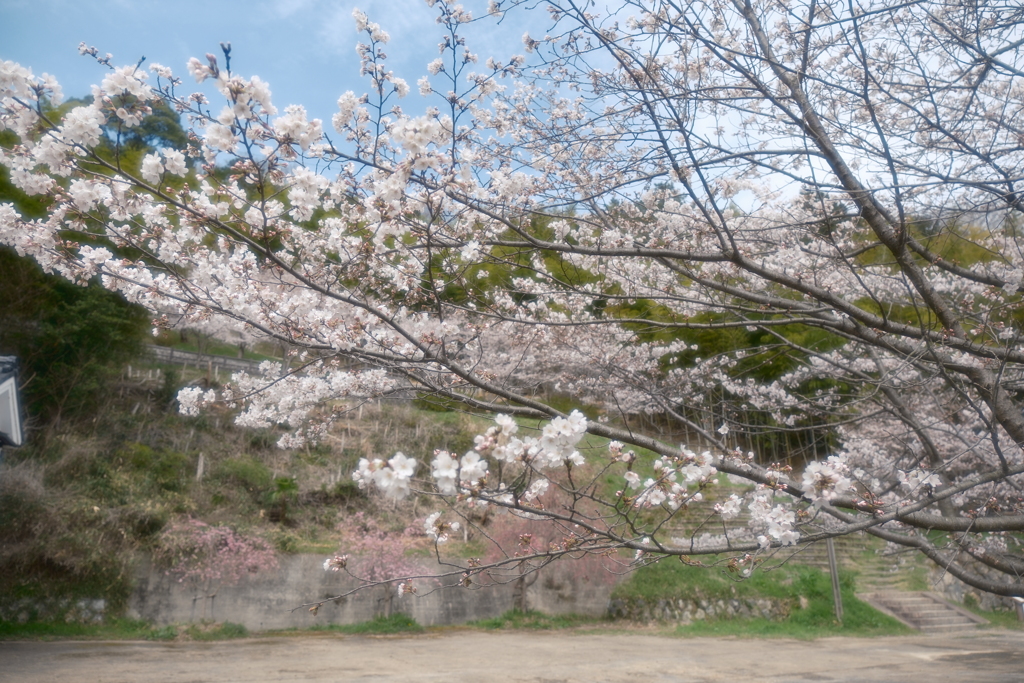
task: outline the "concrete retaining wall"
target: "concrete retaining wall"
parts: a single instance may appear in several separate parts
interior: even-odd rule
[[[242,624],[251,630],[305,628],[317,624],[350,624],[369,620],[383,611],[384,592],[381,588],[366,590],[323,605],[315,616],[300,605],[336,596],[355,586],[355,581],[343,574],[323,571],[323,555],[282,556],[278,570],[248,577],[236,586],[211,587],[210,593],[177,582],[149,565],[140,567],[135,589],[129,603],[128,615],[160,625],[207,620]],[[470,587],[432,585],[424,580],[418,584],[419,594],[392,598],[393,612],[409,615],[424,626],[456,624],[498,616],[513,608],[513,585]],[[527,593],[528,607],[550,614],[573,613],[600,616],[607,615],[611,586],[588,582],[576,585],[555,567],[546,568]]]

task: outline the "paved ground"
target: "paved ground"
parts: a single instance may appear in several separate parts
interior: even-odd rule
[[[25,683],[68,681],[75,683],[273,683],[289,681],[488,683],[575,683],[757,681],[927,682],[1014,683],[1024,680],[1024,632],[988,632],[979,634],[868,639],[834,638],[808,642],[785,640],[679,639],[636,634],[508,633],[459,632],[412,637],[310,637],[260,638],[209,643],[82,642],[0,642],[0,682]]]

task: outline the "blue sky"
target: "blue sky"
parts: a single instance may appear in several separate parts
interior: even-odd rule
[[[416,114],[426,102],[416,94],[415,83],[436,56],[442,28],[435,23],[435,12],[422,0],[112,0],[0,0],[0,59],[16,61],[38,73],[55,74],[67,97],[87,95],[92,84],[101,81],[105,71],[90,59],[79,55],[76,47],[82,41],[114,56],[113,65],[133,64],[142,56],[170,67],[185,80],[185,90],[199,89],[184,68],[187,58],[211,52],[218,54],[220,41],[232,42],[232,70],[245,76],[259,75],[271,85],[274,103],[280,109],[289,104],[305,104],[310,116],[322,118],[327,126],[339,95],[347,90],[366,92],[366,81],[359,78],[355,45],[360,39],[350,14],[357,6],[391,35],[388,52],[390,68],[409,82],[413,92],[402,104],[408,113]],[[490,17],[467,28],[470,49],[479,54],[482,62],[489,55],[505,61],[510,55],[523,52],[521,40],[527,21],[537,27],[535,33],[544,34],[545,12],[508,16],[500,26]],[[466,0],[463,5],[476,16],[484,15],[485,1]]]

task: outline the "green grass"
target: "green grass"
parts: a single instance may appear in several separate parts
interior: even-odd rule
[[[798,598],[799,592],[795,593],[792,584],[807,568],[794,566],[788,566],[768,571],[759,569],[749,578],[741,580],[739,576],[713,566],[720,560],[716,555],[700,558],[705,567],[688,566],[671,558],[643,567],[634,572],[628,580],[615,587],[611,597],[624,600],[637,599],[652,601],[673,598],[685,598],[726,599],[747,597]]]
[[[1020,621],[1015,611],[1011,610],[989,611],[965,604],[965,608],[983,618],[988,620],[988,624],[979,625],[979,628],[997,628],[1013,630],[1024,630],[1024,622]]]
[[[669,634],[686,637],[782,637],[804,639],[841,635],[850,636],[906,635],[910,630],[854,598],[851,592],[844,591],[845,621],[840,626],[832,614],[831,588],[817,578],[793,584],[805,593],[809,603],[807,608],[794,607],[789,616],[780,622],[763,619],[709,619],[668,630]],[[202,624],[156,627],[138,620],[116,619],[107,623],[90,625],[42,622],[19,624],[0,622],[0,640],[25,639],[44,640],[67,639],[151,640],[179,640],[210,641],[243,638],[251,635],[244,626],[232,623]],[[607,627],[616,623],[605,618],[576,615],[547,615],[535,611],[523,612],[512,610],[498,617],[467,623],[467,628],[491,631],[575,629],[590,627]],[[330,624],[270,633],[296,635],[307,633],[334,633],[348,635],[411,635],[423,633],[426,629],[408,616],[399,614],[350,625]],[[982,613],[998,627],[1022,628],[1012,612]]]
[[[23,624],[8,622],[0,622],[0,640],[51,640],[66,639],[139,640],[173,640],[214,641],[244,638],[252,635],[245,626],[231,622],[217,623],[205,623],[157,627],[143,621],[128,619],[114,619],[104,623],[92,624],[73,624],[61,622],[30,622]],[[291,634],[301,634],[305,632],[327,632],[351,635],[376,635],[415,634],[422,633],[425,629],[410,617],[403,615],[395,615],[386,618],[379,617],[369,621],[350,625],[320,625],[305,629],[287,630]]]
[[[532,610],[525,612],[517,610],[511,610],[498,617],[471,622],[466,626],[488,630],[501,630],[524,629],[531,630],[577,628],[576,627],[611,623],[606,619],[573,614],[551,616]]]
[[[230,622],[211,624],[192,624],[179,632],[179,636],[189,640],[206,641],[234,639],[247,637],[249,633],[245,626]]]
[[[807,608],[802,608],[797,604],[793,605],[788,616],[780,621],[773,621],[762,618],[748,619],[711,619],[677,627],[675,631],[678,635],[691,636],[721,636],[782,637],[804,639],[833,636],[872,636],[905,635],[913,633],[911,629],[855,598],[852,590],[842,590],[844,616],[841,625],[835,617],[828,577],[823,580],[803,584],[808,601]]]
[[[151,640],[168,640],[177,637],[177,630],[173,627],[157,628],[143,621],[128,619],[114,619],[98,624],[84,624],[36,621],[22,624],[0,621],[0,640],[39,640],[68,639]]]
[[[396,614],[389,617],[377,617],[369,621],[356,624],[345,625],[333,624],[312,626],[307,631],[340,633],[350,635],[385,635],[422,633],[425,629],[413,619],[405,615]]]
[[[59,622],[30,622],[23,624],[8,622],[0,622],[0,640],[102,639],[107,640],[173,640],[177,639],[203,641],[223,640],[247,637],[250,633],[244,626],[230,622],[210,624],[191,624],[187,626],[174,626],[156,627],[144,621],[128,619],[114,619],[100,624],[79,624]]]
[[[850,636],[871,637],[913,634],[912,630],[855,599],[844,595],[844,624],[836,622],[830,601],[824,614],[813,605],[805,610],[797,610],[788,618],[781,621],[773,621],[762,618],[750,619],[706,620],[676,627],[673,634],[688,637],[744,637],[810,639],[835,636]],[[875,614],[862,614],[864,608]]]
[[[195,334],[190,335],[189,341],[183,342],[173,338],[180,335],[169,333],[157,338],[156,343],[161,346],[194,353],[200,353],[200,348]],[[218,356],[232,358],[238,358],[238,349],[237,345],[214,339],[206,339],[203,354],[207,356]],[[246,360],[260,361],[269,360],[281,362],[279,357],[256,352],[246,347],[242,356]]]
[[[911,633],[908,628],[855,598],[852,574],[841,573],[841,590],[844,612],[843,624],[838,623],[834,614],[831,581],[826,573],[814,568],[799,566],[784,566],[769,572],[758,571],[751,578],[739,581],[724,571],[712,568],[696,568],[667,560],[639,569],[629,580],[614,589],[613,597],[622,600],[643,600],[650,603],[663,599],[703,599],[766,598],[789,605],[789,615],[777,621],[760,618],[711,618],[675,628],[675,634],[686,636],[736,636],[810,638],[838,635],[869,636],[896,635]]]

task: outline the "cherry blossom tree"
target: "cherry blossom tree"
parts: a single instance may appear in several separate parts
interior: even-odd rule
[[[486,527],[487,552],[482,560],[496,567],[487,573],[482,583],[511,584],[513,609],[523,613],[530,612],[530,589],[543,577],[542,586],[571,586],[575,592],[583,585],[606,586],[613,584],[619,576],[628,570],[628,566],[611,555],[602,556],[583,551],[569,554],[572,561],[553,563],[561,554],[547,554],[553,548],[563,550],[566,537],[565,529],[552,524],[541,515],[526,515],[504,514],[495,517]],[[534,505],[541,504],[544,508],[557,509],[566,505],[566,501],[560,499],[559,488],[549,488],[542,497],[534,499]],[[528,558],[516,563],[507,562],[519,557]]]
[[[366,94],[344,92],[328,125],[294,104],[278,111],[266,82],[231,69],[230,51],[189,61],[187,80],[212,82],[222,101],[214,104],[166,66],[110,65],[91,102],[57,117],[58,83],[7,61],[0,71],[1,127],[17,137],[0,158],[19,188],[50,198],[49,217],[34,221],[0,205],[0,241],[77,282],[97,277],[133,301],[198,322],[218,317],[297,350],[291,365],[266,364],[260,376],[237,375],[223,393],[187,388],[178,398],[186,413],[216,401],[236,407],[242,426],[289,425],[283,447],[321,436],[351,397],[384,397],[414,388],[496,418],[469,453],[438,452],[429,464],[391,453],[360,463],[356,481],[389,497],[436,496],[438,540],[472,505],[548,521],[560,537],[525,560],[620,552],[641,562],[669,556],[725,555],[738,574],[748,573],[777,549],[862,531],[921,552],[968,584],[1003,595],[1024,594],[1020,546],[1024,431],[1020,221],[1024,170],[1024,10],[1015,2],[773,0],[621,1],[615,5],[549,0],[547,35],[523,35],[524,55],[478,58],[464,38],[466,24],[536,11],[537,3],[492,0],[476,20],[461,5],[428,0],[438,13],[440,54],[417,84],[424,106],[408,115],[409,84],[386,67],[387,32],[356,10]],[[192,127],[187,154],[165,148],[145,155],[138,170],[96,150],[111,116],[127,132],[159,101],[176,108]],[[443,557],[464,584],[496,567]],[[580,410],[563,411],[547,399],[553,390],[573,398]],[[723,474],[750,484],[724,495],[714,491]],[[601,453],[581,448],[585,434],[611,440]],[[747,531],[727,533],[726,519],[749,515]],[[510,548],[496,566],[520,566],[525,557]],[[553,486],[565,502],[545,507],[541,494]],[[779,442],[802,447],[799,459],[777,454]]]
[[[276,569],[278,565],[274,550],[264,539],[243,534],[225,526],[211,526],[191,517],[174,522],[161,533],[154,555],[154,561],[179,583],[189,586],[193,593],[193,613],[196,601],[203,600],[203,615],[205,618],[208,601],[212,615],[213,604],[220,586],[236,584],[247,575]]]
[[[384,618],[392,616],[395,600],[415,591],[416,585],[406,577],[422,575],[424,570],[421,564],[407,557],[407,552],[422,546],[426,535],[423,528],[409,527],[401,531],[389,530],[363,512],[358,512],[342,523],[340,527],[344,554],[338,554],[325,560],[324,571],[343,572],[359,580],[360,587],[377,588],[376,615]],[[433,519],[426,523],[426,530],[433,530]],[[314,607],[311,611],[316,612],[319,607]]]

